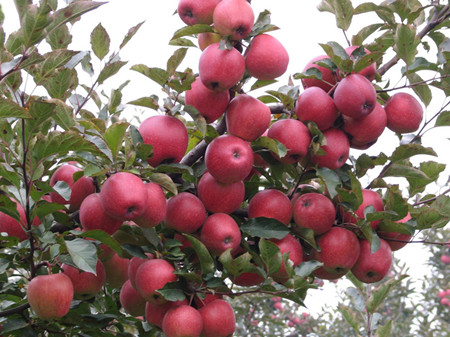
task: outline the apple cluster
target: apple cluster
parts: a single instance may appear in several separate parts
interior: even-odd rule
[[[440,300],[440,304],[444,306],[449,306],[450,308],[450,289],[446,289],[448,290],[443,290],[439,292],[438,296]]]

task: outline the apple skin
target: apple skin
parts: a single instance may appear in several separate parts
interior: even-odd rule
[[[322,79],[308,78],[302,79],[302,84],[305,89],[309,87],[319,87],[328,93],[333,87],[336,83],[336,77],[330,69],[320,66],[314,63],[315,62],[330,58],[326,55],[320,55],[310,60],[303,70],[305,72],[311,68],[317,68],[322,74]]]
[[[212,213],[225,213],[229,214],[237,210],[244,200],[245,196],[245,187],[242,180],[229,184],[224,184],[217,181],[209,172],[205,172],[198,182],[197,191],[198,196],[208,211]]]
[[[142,264],[150,259],[154,259],[155,257],[154,255],[150,253],[146,253],[147,257],[148,258],[142,258],[135,256],[133,256],[130,260],[128,267],[128,278],[133,288],[136,288],[135,282],[135,278],[137,270],[141,264]]]
[[[378,231],[378,233],[379,237],[385,240],[389,245],[392,251],[396,251],[402,248],[411,240],[412,236],[412,235],[408,234],[392,232],[382,231]],[[398,223],[405,223],[411,219],[413,219],[412,218],[409,212],[403,219],[396,221]],[[399,241],[393,241],[395,240],[401,240]],[[403,241],[405,242],[400,242]]]
[[[213,14],[214,10],[217,5],[221,0],[205,0],[201,1],[193,0],[180,0],[178,4],[177,12],[183,22],[190,26],[197,24],[205,24],[209,25],[212,24],[213,18]]]
[[[236,222],[230,215],[223,213],[214,213],[207,218],[202,227],[200,235],[200,240],[208,249],[212,254],[219,255],[231,247],[231,254],[236,252],[240,245],[241,239],[241,232]]]
[[[203,33],[200,33],[197,35],[199,48],[203,51],[205,49],[211,44],[220,42],[221,38],[220,34],[219,34],[212,32],[207,32]]]
[[[358,219],[364,218],[364,212],[365,208],[369,206],[373,206],[376,212],[384,211],[384,203],[380,195],[376,192],[372,190],[367,189],[363,189],[362,192],[363,200],[361,204],[356,211],[354,211],[355,217],[349,212],[343,210],[342,215],[343,213],[342,220],[344,223],[348,223],[355,224]],[[372,229],[376,230],[381,220],[377,220],[375,221],[371,221],[371,225]]]
[[[165,226],[183,233],[194,233],[201,227],[207,216],[206,210],[201,200],[193,194],[188,192],[182,192],[170,198],[167,203],[167,209],[165,221]]]
[[[414,96],[407,93],[396,93],[388,99],[385,105],[385,109],[387,117],[387,127],[391,130],[397,133],[409,133],[417,131],[423,119],[423,109],[421,105]]]
[[[303,250],[301,245],[299,241],[295,237],[288,233],[284,238],[279,240],[277,239],[271,239],[270,241],[276,244],[280,250],[282,257],[284,253],[289,253],[289,260],[291,261],[294,268],[303,262]],[[282,261],[282,265],[280,269],[271,276],[276,281],[280,283],[284,283],[288,281],[289,277],[287,273],[284,261]]]
[[[303,122],[309,121],[313,121],[321,131],[323,131],[331,127],[337,118],[338,116],[338,111],[332,98],[320,87],[308,87],[299,96],[296,102],[295,111],[298,119]]]
[[[282,75],[286,72],[289,62],[289,56],[286,50],[279,40],[272,36],[267,34],[261,34],[254,37],[251,42],[244,55],[245,59],[246,69],[249,74],[259,80],[272,80]]]
[[[97,229],[102,230],[107,233],[111,235],[115,233],[122,225],[123,221],[112,217],[106,213],[99,193],[95,193],[86,197],[81,204],[79,212],[80,222],[81,225],[84,230],[93,230]]]
[[[311,139],[308,128],[300,121],[293,119],[284,119],[275,121],[270,127],[267,136],[280,142],[288,149],[287,154],[281,158],[276,158],[281,162],[287,164],[292,164],[297,162],[308,153],[308,149]]]
[[[179,305],[172,308],[168,310],[163,319],[162,326],[162,331],[166,337],[197,337],[201,334],[203,327],[203,320],[198,310],[188,305]]]
[[[226,113],[226,121],[228,132],[245,140],[250,142],[255,140],[263,134],[269,127],[271,120],[271,113],[270,108],[259,100],[247,94],[240,94],[231,100]]]
[[[219,34],[223,36],[228,36],[233,40],[240,40],[246,37],[250,33],[254,23],[254,14],[251,5],[245,0],[222,0],[216,7],[213,14],[213,23],[214,27]]]
[[[105,269],[102,262],[99,260],[97,260],[96,269],[96,275],[92,273],[80,270],[76,268],[66,264],[62,264],[61,268],[62,268],[64,274],[65,274],[70,278],[73,285],[74,294],[74,298],[79,299],[88,299],[94,297],[102,288],[105,283],[106,277]]]
[[[187,90],[185,94],[185,104],[195,107],[205,119],[207,123],[211,123],[215,121],[225,113],[230,101],[230,95],[228,90],[222,91],[214,91],[206,87],[198,76],[195,81],[191,85],[191,89]]]
[[[203,299],[202,300],[199,296],[195,296],[194,299],[195,306],[199,309],[203,307],[213,301],[217,299],[222,299],[223,297],[222,295],[218,294],[207,293]]]
[[[82,170],[74,165],[69,164],[65,164],[56,169],[52,175],[50,179],[50,186],[54,186],[58,181],[63,181],[72,188],[71,194],[69,202],[66,200],[56,192],[50,192],[51,202],[58,203],[64,205],[69,204],[69,211],[73,212],[79,209],[82,202],[89,194],[95,193],[95,186],[92,178],[83,176],[74,182],[73,174]]]
[[[265,281],[265,278],[260,275],[257,274],[252,272],[244,272],[232,280],[234,284],[245,287],[248,287],[260,284]]]
[[[13,236],[19,238],[19,241],[23,241],[29,238],[29,234],[26,232],[27,228],[27,224],[25,210],[22,205],[15,200],[16,199],[10,198],[16,205],[16,209],[19,214],[20,218],[20,222],[12,217],[6,214],[7,213],[0,212],[0,232],[6,232],[9,236]],[[33,223],[33,225],[37,226],[38,222]]]
[[[120,301],[121,305],[125,310],[129,314],[135,317],[140,316],[145,316],[145,310],[146,302],[144,298],[135,290],[131,284],[130,280],[127,280],[123,285],[120,291]]]
[[[352,231],[339,227],[332,227],[331,229],[318,237],[316,242],[321,249],[321,251],[313,250],[311,256],[310,260],[316,260],[323,263],[323,266],[317,269],[312,273],[316,276],[323,279],[336,279],[345,275],[355,264],[358,258],[360,250],[360,246],[358,238]]]
[[[253,152],[249,144],[240,138],[232,135],[227,134],[215,138],[208,146],[204,155],[206,167],[209,173],[218,181],[225,184],[230,184],[245,179],[250,172],[253,166],[254,157]]]
[[[220,43],[213,43],[206,48],[202,53],[199,60],[199,76],[203,84],[208,88],[215,91],[224,91],[230,89],[240,81],[245,71],[245,61],[243,57],[236,48],[220,50]]]
[[[28,285],[27,291],[28,301],[31,307],[38,317],[46,320],[64,317],[68,312],[73,299],[74,293],[72,282],[68,276],[63,273],[59,273],[57,274],[41,275],[33,278]]]
[[[174,301],[176,302],[169,301],[162,304],[154,304],[150,302],[146,302],[145,309],[145,317],[147,322],[162,329],[162,323],[165,315],[169,309],[176,306],[183,305],[187,305],[188,303],[187,298],[182,301]]]
[[[122,287],[124,283],[128,280],[128,268],[130,260],[126,258],[121,258],[116,252],[112,258],[104,262],[103,261],[104,265],[106,274],[106,282],[110,287],[118,289],[118,288]]]
[[[168,261],[161,259],[152,259],[141,264],[137,270],[135,277],[135,281],[136,289],[146,301],[156,304],[161,304],[166,302],[165,298],[156,291],[164,287],[166,283],[177,281],[178,277],[174,273],[175,269]]]
[[[165,195],[160,185],[156,183],[151,182],[144,185],[147,191],[147,204],[143,214],[132,220],[141,227],[146,228],[150,228],[156,226],[164,220],[166,215],[166,203],[167,203]]]
[[[330,128],[323,132],[327,144],[320,147],[326,153],[323,155],[316,155],[312,156],[312,161],[320,167],[326,167],[333,170],[337,169],[343,166],[347,160],[349,156],[350,148],[350,143],[348,138],[344,131],[340,129],[334,128]]]
[[[293,216],[296,226],[300,228],[309,228],[313,230],[315,235],[319,235],[324,233],[331,229],[336,217],[336,212],[335,207],[329,198],[319,193],[304,193],[295,202],[293,206]]]
[[[288,225],[292,218],[292,206],[291,202],[287,196],[282,192],[278,190],[274,189],[268,189],[257,192],[252,198],[249,203],[248,211],[248,215],[249,219],[252,218],[263,217],[276,219],[286,225]]]
[[[146,160],[151,166],[155,167],[162,163],[179,163],[185,154],[188,144],[188,136],[186,127],[180,120],[174,117],[165,115],[158,115],[147,118],[143,121],[139,127],[139,131],[143,139],[145,144],[149,144],[153,146],[153,155]]]
[[[199,311],[203,320],[203,330],[201,336],[204,337],[223,337],[232,336],[235,330],[236,321],[235,316],[233,309],[230,304],[226,301],[222,299],[217,299],[202,307]]]
[[[351,74],[342,79],[337,85],[333,97],[336,107],[343,115],[357,119],[361,118],[371,113],[375,107],[375,104],[377,100],[376,91],[371,82],[365,77],[359,74]]]
[[[367,283],[372,283],[380,281],[386,276],[389,271],[392,264],[392,252],[388,243],[384,240],[380,238],[380,248],[372,254],[369,240],[364,239],[360,241],[360,252],[358,260],[351,270],[355,277],[362,282]]]

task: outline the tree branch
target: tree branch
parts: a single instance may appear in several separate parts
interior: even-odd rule
[[[29,303],[28,302],[14,308],[3,311],[0,312],[0,317],[4,317],[19,313],[23,312],[24,311],[30,307]]]

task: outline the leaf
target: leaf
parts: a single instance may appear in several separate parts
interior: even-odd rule
[[[158,110],[159,109],[158,98],[157,96],[153,95],[149,97],[142,97],[138,99],[131,101],[126,104],[129,104],[150,108],[154,110]]]
[[[168,282],[170,283],[166,283],[162,289],[157,290],[158,293],[162,295],[165,299],[172,302],[181,301],[182,301],[186,299],[186,297],[184,293],[179,282]]]
[[[172,41],[184,36],[191,36],[206,32],[214,32],[214,30],[211,26],[204,24],[198,24],[196,25],[184,27],[176,31],[172,37],[170,41]]]
[[[422,146],[421,144],[411,143],[407,144],[404,144],[397,147],[389,159],[393,162],[396,162],[404,160],[416,155],[427,155],[436,156],[437,158],[437,153],[431,148]]]
[[[57,28],[52,30],[47,36],[46,40],[50,45],[53,51],[54,50],[61,49],[65,49],[69,46],[72,41],[72,36],[67,25],[62,25]]]
[[[138,24],[130,28],[127,33],[119,47],[119,49],[122,49],[131,39],[137,32],[144,23],[146,21],[143,21]]]
[[[40,6],[34,5],[30,5],[25,8],[24,14],[21,20],[21,25],[22,39],[23,45],[27,48],[39,42],[44,39],[45,35],[45,29],[50,23],[50,16],[49,18],[50,8],[44,2]]]
[[[258,89],[262,87],[270,85],[277,82],[277,80],[258,80],[251,86],[250,91],[252,91]]]
[[[314,271],[324,265],[323,264],[322,262],[311,260],[313,261],[309,261],[303,262],[299,265],[295,267],[295,274],[299,276],[305,278],[311,275],[313,271]]]
[[[99,241],[114,250],[119,256],[123,256],[123,251],[121,246],[119,242],[118,242],[111,236],[102,230],[87,230],[89,231],[84,231],[78,235],[81,237],[90,238]]]
[[[381,285],[371,293],[370,297],[367,299],[366,306],[367,311],[371,313],[375,313],[378,308],[389,294],[392,289],[393,288],[401,283],[402,280],[409,276],[406,275],[402,275],[395,279],[391,279]]]
[[[155,173],[150,176],[150,180],[157,183],[163,188],[170,192],[174,195],[178,194],[178,190],[177,187],[173,181],[167,174],[159,173]]]
[[[48,93],[49,93],[50,97],[60,99],[64,101],[70,96],[73,89],[78,83],[77,74],[75,70],[71,69],[60,69],[56,74],[45,80],[43,84]]]
[[[69,253],[75,265],[80,269],[84,271],[92,273],[96,275],[97,254],[97,249],[93,243],[87,240],[77,238],[71,241],[65,241],[66,246]]]
[[[68,50],[59,49],[45,54],[43,55],[44,61],[37,66],[36,69],[31,72],[36,81],[40,82],[44,79],[54,74],[55,70],[64,66],[77,54],[77,52]]]
[[[357,34],[352,37],[352,45],[363,45],[364,41],[371,35],[384,26],[384,24],[372,24],[362,28]]]
[[[110,46],[110,38],[107,32],[100,22],[93,30],[90,35],[91,41],[91,47],[95,55],[101,60],[108,54]]]
[[[174,53],[169,59],[167,62],[167,72],[171,75],[173,75],[178,67],[184,59],[187,52],[187,48],[178,48]]]
[[[285,225],[279,221],[275,219],[262,217],[259,217],[250,219],[246,222],[240,226],[241,231],[251,236],[269,239],[273,238],[277,239],[281,239],[285,237],[289,232],[289,228]]]
[[[396,30],[394,37],[395,44],[394,45],[394,49],[396,52],[398,57],[405,61],[406,64],[413,64],[415,57],[417,53],[417,47],[420,41],[416,36],[416,30],[414,26],[402,24],[398,24]]]
[[[6,334],[15,331],[22,329],[28,326],[28,322],[23,319],[17,318],[13,319],[9,319],[3,323],[1,331],[2,334]]]
[[[331,199],[333,199],[338,193],[336,190],[337,187],[342,185],[342,183],[339,177],[335,171],[325,167],[323,167],[316,170],[318,177],[322,179],[322,180],[325,184]]]
[[[126,133],[127,128],[129,127],[129,123],[127,122],[117,122],[108,127],[108,128],[105,133],[105,139],[106,143],[111,151],[114,158],[116,156],[121,146]]]
[[[191,40],[184,38],[176,38],[178,39],[174,39],[169,42],[169,45],[175,46],[188,47],[193,47],[197,48],[197,47]]]
[[[336,17],[336,21],[337,27],[345,31],[348,29],[352,21],[354,9],[351,0],[329,0],[329,4],[330,3],[334,11]]]
[[[355,312],[349,307],[343,305],[339,305],[337,310],[341,313],[344,318],[357,333],[359,334],[360,327],[359,323],[360,319],[356,312]]]
[[[386,324],[377,328],[375,337],[391,337],[392,335],[392,320],[389,320]]]
[[[268,275],[271,275],[279,271],[282,265],[282,258],[280,250],[278,246],[274,243],[265,239],[261,239],[258,244],[260,252],[261,257],[265,265],[266,270]]]
[[[326,53],[330,58],[333,63],[341,70],[349,73],[353,71],[353,62],[350,57],[342,46],[336,42],[332,41],[325,44],[319,44]]]
[[[280,142],[276,140],[266,136],[261,136],[263,137],[260,137],[256,140],[252,142],[252,148],[256,149],[260,148],[264,148],[268,149],[276,155],[281,158],[285,156],[287,152],[287,150],[285,146]]]
[[[450,110],[446,110],[441,112],[436,120],[435,125],[435,127],[448,126],[450,126]]]
[[[413,167],[401,164],[394,164],[389,167],[389,168],[385,173],[385,177],[393,176],[394,177],[404,177],[410,179],[418,179],[431,180],[425,173],[418,169]]]
[[[26,119],[31,118],[27,110],[10,100],[0,97],[0,118],[22,118]]]
[[[432,93],[430,87],[425,83],[423,83],[423,80],[418,74],[414,73],[409,73],[408,72],[407,77],[413,90],[418,96],[425,106],[427,106],[431,103],[432,97]],[[420,83],[422,84],[417,84]]]
[[[71,196],[71,191],[72,193],[71,187],[65,182],[61,180],[59,181],[57,181],[53,187],[53,188],[61,197],[67,201],[69,201]]]
[[[97,80],[98,84],[102,84],[105,80],[119,72],[119,70],[128,62],[122,61],[114,61],[116,62],[109,63],[102,69],[99,75]]]
[[[193,248],[197,254],[198,257],[200,262],[202,272],[203,276],[211,273],[215,270],[215,266],[214,261],[205,245],[199,240],[196,238],[192,236],[187,234],[183,234],[189,241],[192,245]]]
[[[131,67],[131,69],[140,73],[151,79],[157,83],[162,86],[166,84],[169,79],[170,75],[168,72],[162,69],[158,68],[150,68],[147,66],[142,64],[138,64]]]

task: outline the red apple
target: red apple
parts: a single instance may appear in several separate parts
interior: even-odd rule
[[[198,43],[199,47],[202,51],[207,48],[211,44],[220,42],[221,38],[220,34],[219,34],[212,32],[207,32],[203,33],[199,33],[197,37],[198,39]]]
[[[310,121],[314,122],[321,131],[323,131],[331,127],[337,118],[338,114],[334,101],[324,90],[319,87],[309,87],[300,94],[296,102],[295,111],[298,119],[303,122]]]
[[[139,131],[145,144],[153,145],[153,155],[147,159],[148,163],[152,166],[155,167],[162,163],[179,163],[185,154],[188,144],[188,136],[186,127],[180,120],[174,117],[165,115],[159,115],[146,118],[139,127]]]
[[[326,55],[321,55],[314,58],[310,61],[308,63],[302,71],[305,72],[311,68],[315,68],[319,70],[322,75],[321,79],[312,78],[308,78],[302,79],[302,84],[305,89],[309,87],[319,87],[328,93],[333,87],[336,83],[336,78],[332,70],[318,65],[315,62],[330,58]]]
[[[198,310],[188,305],[179,305],[181,306],[176,306],[168,310],[163,319],[162,326],[162,331],[166,337],[197,337],[201,334],[203,327],[203,320]]]
[[[86,197],[83,201],[80,207],[79,213],[80,223],[84,230],[94,230],[98,229],[103,231],[111,235],[115,233],[122,225],[123,221],[112,217],[108,214],[106,212],[101,201],[100,195],[99,193],[95,193]]]
[[[156,183],[151,182],[144,185],[147,191],[147,204],[143,214],[132,220],[141,227],[146,228],[150,228],[156,226],[164,220],[166,215],[166,198],[161,186]]]
[[[267,34],[260,34],[253,38],[244,56],[245,60],[246,69],[250,76],[252,76],[260,80],[272,80],[284,74],[288,66],[289,60],[289,56],[286,50],[279,40],[272,36]]]
[[[20,221],[19,221],[3,212],[0,212],[0,232],[4,232],[11,236],[18,237],[19,241],[23,241],[29,238],[29,236],[26,231],[27,227],[26,222],[27,224],[25,210],[22,205],[15,200],[16,199],[10,198],[16,205],[16,209],[19,213]],[[37,225],[38,223],[33,224]]]
[[[197,309],[199,309],[203,307],[213,301],[217,299],[222,299],[223,297],[222,295],[218,294],[207,293],[203,299],[198,296],[198,295],[194,297],[194,302]]]
[[[137,292],[131,284],[130,280],[127,280],[123,285],[120,291],[120,301],[121,305],[127,313],[131,315],[136,317],[145,315],[145,310],[146,302],[144,298]]]
[[[213,24],[217,32],[223,36],[228,36],[233,40],[240,40],[246,37],[252,30],[254,21],[254,14],[251,5],[245,0],[222,0],[215,8],[213,16]]]
[[[28,302],[33,310],[39,318],[47,320],[50,319],[61,318],[67,314],[70,308],[74,294],[73,286],[69,277],[63,273],[57,273],[59,274],[42,275],[34,277],[30,282],[27,289]]]
[[[201,200],[193,194],[188,192],[182,192],[170,198],[167,203],[167,209],[165,221],[165,226],[183,233],[194,233],[201,227],[206,218],[207,214],[206,210]]]
[[[241,233],[237,224],[233,218],[227,214],[223,213],[214,213],[207,218],[203,225],[201,230],[200,239],[210,252],[218,256],[231,247],[232,255],[239,248],[241,239]]]
[[[441,258],[441,262],[445,264],[450,264],[450,256],[448,255],[442,255]]]
[[[205,24],[209,25],[212,24],[213,14],[214,10],[216,6],[221,0],[204,0],[200,1],[194,0],[180,0],[178,4],[177,12],[183,22],[190,26],[197,24]]]
[[[96,266],[96,274],[80,270],[76,268],[66,264],[62,264],[61,268],[66,275],[71,279],[73,286],[74,293],[74,297],[78,299],[88,299],[94,297],[102,288],[105,282],[106,276],[105,269],[102,262],[98,259]]]
[[[150,259],[154,259],[155,257],[154,255],[150,253],[146,253],[147,257],[148,258],[142,258],[135,256],[132,257],[128,265],[128,278],[133,288],[136,288],[135,282],[135,278],[137,270],[141,264],[142,264]]]
[[[367,189],[363,189],[362,192],[363,199],[362,203],[354,213],[354,215],[347,211],[343,211],[343,215],[342,219],[344,223],[352,223],[352,224],[356,223],[358,219],[364,219],[365,215],[364,214],[366,207],[373,206],[376,212],[384,211],[384,203],[380,195],[376,192],[372,190]],[[371,221],[371,227],[376,230],[381,220],[377,220],[375,221]]]
[[[183,305],[187,305],[188,303],[187,298],[182,301],[176,301],[174,302],[170,301],[160,304],[154,304],[150,302],[146,302],[145,309],[145,317],[147,322],[152,325],[162,328],[162,323],[165,315],[169,309],[176,306]]]
[[[122,258],[117,254],[115,253],[112,258],[104,262],[105,271],[106,273],[106,284],[113,288],[120,288],[128,279],[128,268],[130,260],[126,258]]]
[[[289,253],[289,259],[292,263],[292,268],[298,266],[303,260],[303,250],[301,245],[299,241],[292,235],[288,234],[284,238],[279,240],[277,239],[273,239],[269,240],[277,245],[283,257],[285,253]],[[271,276],[276,281],[280,283],[285,283],[289,278],[288,273],[287,275],[285,264],[282,260],[282,265],[280,269]]]
[[[385,105],[385,109],[387,117],[387,127],[391,130],[397,133],[410,133],[418,130],[423,118],[423,110],[421,104],[411,95],[407,93],[396,93],[388,99]]]
[[[259,100],[246,94],[240,94],[231,100],[226,113],[226,121],[228,132],[245,140],[250,142],[255,140],[263,134],[269,127],[271,119],[271,113],[270,108]]]
[[[325,195],[318,193],[304,193],[295,202],[293,208],[293,215],[296,225],[300,228],[309,228],[313,230],[315,235],[319,235],[324,233],[331,229],[331,228],[334,223],[336,215],[336,211],[333,203]]]
[[[232,280],[234,284],[245,287],[249,287],[260,284],[265,281],[265,278],[260,275],[256,273],[250,272],[244,272]]]
[[[411,240],[412,236],[413,235],[402,233],[390,232],[384,231],[380,231],[379,230],[378,235],[386,241],[389,245],[392,251],[396,251],[402,248]],[[398,223],[405,223],[411,219],[412,218],[409,212],[403,219],[396,221]]]
[[[287,225],[289,224],[292,218],[292,207],[291,202],[287,196],[282,192],[278,190],[274,189],[267,189],[257,192],[252,198],[249,203],[248,213],[248,217],[251,218],[263,217],[275,219]]]
[[[202,337],[225,337],[232,336],[235,330],[236,321],[233,309],[230,304],[226,301],[222,299],[218,299],[209,303],[199,310],[200,313],[203,320],[203,324]]]
[[[205,153],[205,162],[208,172],[218,181],[225,184],[230,184],[244,179],[250,172],[253,166],[253,162],[254,158],[252,149],[248,143],[240,138],[232,135],[223,135],[214,139],[208,146]]]
[[[314,155],[311,160],[320,167],[326,167],[333,170],[339,168],[343,166],[347,160],[349,156],[350,146],[349,140],[346,134],[340,129],[334,128],[330,128],[323,132],[327,144],[320,147],[326,153],[322,155]]]

